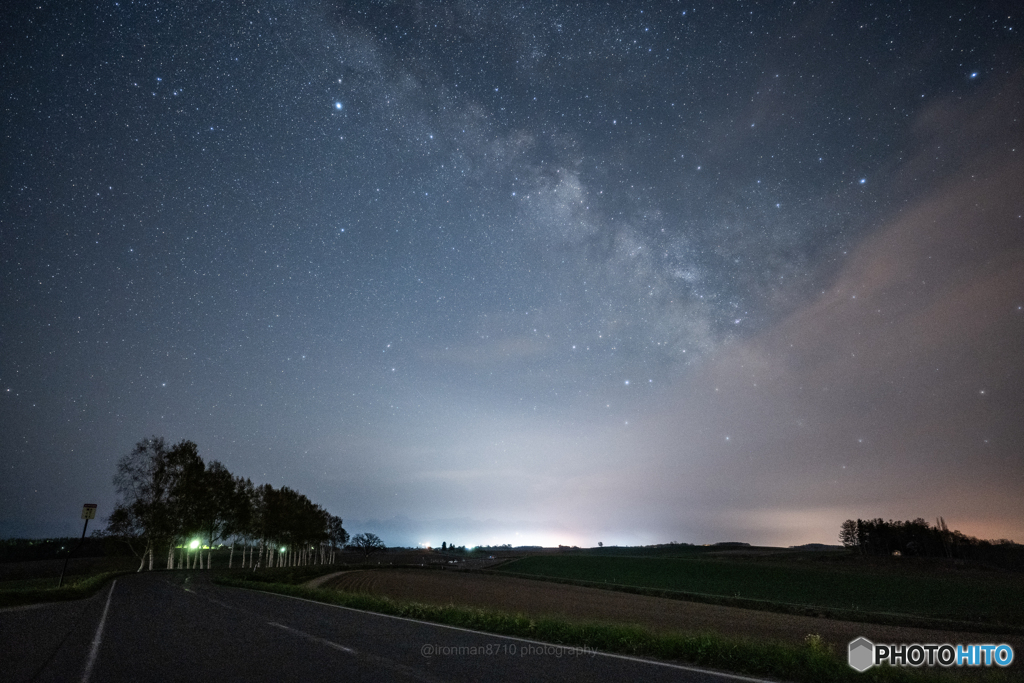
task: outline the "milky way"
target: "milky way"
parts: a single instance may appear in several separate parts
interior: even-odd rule
[[[0,346],[0,535],[72,534],[81,502],[113,505],[113,463],[145,435],[194,440],[204,455],[253,480],[297,488],[360,531],[377,531],[388,543],[466,543],[833,542],[845,517],[944,517],[967,534],[1024,538],[1023,490],[1024,188],[1024,52],[1014,3],[936,9],[933,3],[728,3],[718,7],[672,3],[301,2],[176,5],[159,3],[35,4],[6,9],[3,24]]]

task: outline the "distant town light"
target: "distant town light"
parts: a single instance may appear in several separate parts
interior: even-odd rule
[[[199,544],[199,540],[193,540],[190,544],[189,548],[194,549],[198,548]]]

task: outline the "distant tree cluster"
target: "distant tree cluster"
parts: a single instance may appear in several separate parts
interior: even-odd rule
[[[842,524],[839,539],[845,547],[853,548],[865,555],[890,555],[894,554],[945,557],[952,559],[970,559],[1002,565],[1019,564],[1022,547],[1006,539],[996,541],[980,540],[957,531],[950,531],[943,518],[939,516],[934,527],[921,518],[910,521],[885,521],[880,518],[869,520],[847,520]]]
[[[446,541],[441,544],[440,548],[427,548],[431,550],[444,552],[451,553],[465,553],[467,550],[465,546],[457,546],[454,544],[450,544]]]
[[[210,568],[212,549],[220,542],[230,542],[229,568],[233,565],[236,543],[241,544],[241,567],[290,566],[334,561],[337,550],[350,540],[341,520],[289,487],[277,489],[268,484],[256,486],[250,480],[233,475],[218,460],[206,464],[200,456],[196,444],[186,440],[168,447],[163,438],[151,437],[138,442],[132,452],[118,460],[114,483],[120,498],[108,521],[106,534],[128,541],[141,557],[140,571],[148,558],[151,571],[157,550],[167,549],[167,569],[203,567],[203,549],[207,550],[205,567]]]

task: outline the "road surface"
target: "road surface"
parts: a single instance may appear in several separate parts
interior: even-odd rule
[[[140,681],[360,681],[684,681],[690,683],[730,683],[757,680],[618,656],[593,653],[321,604],[272,594],[213,585],[201,572],[151,572],[125,576],[86,600],[0,610],[0,680],[101,682]]]

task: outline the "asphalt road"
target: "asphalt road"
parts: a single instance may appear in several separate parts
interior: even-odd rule
[[[133,681],[349,681],[683,681],[691,683],[720,683],[756,680],[617,656],[592,653],[320,604],[272,594],[215,586],[199,572],[156,572],[122,577],[88,600],[0,610],[0,680],[108,682]]]

